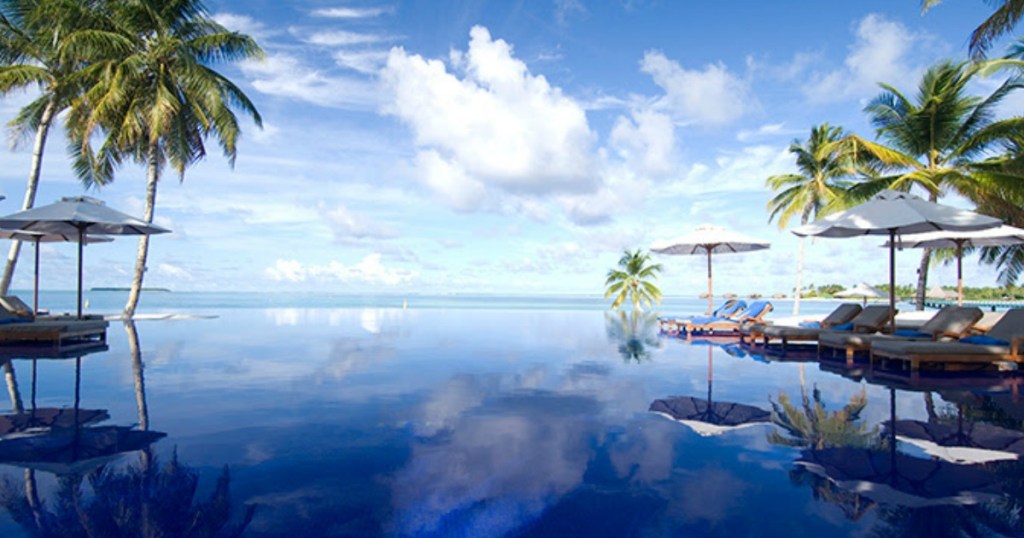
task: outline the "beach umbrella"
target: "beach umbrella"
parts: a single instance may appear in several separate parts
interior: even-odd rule
[[[62,233],[48,233],[12,230],[0,230],[0,238],[12,239],[22,241],[30,241],[34,243],[34,281],[33,304],[33,315],[39,312],[38,298],[39,288],[39,253],[40,243],[49,242],[72,242],[78,240],[77,235],[66,234]],[[114,240],[110,237],[99,235],[88,235],[84,237],[84,242],[88,244],[102,242],[110,242]]]
[[[942,230],[963,232],[997,227],[1002,224],[1000,220],[992,217],[927,201],[912,194],[888,190],[884,190],[868,201],[843,211],[836,213],[794,229],[793,233],[799,236],[850,237],[865,235],[886,235],[889,239],[889,294],[891,311],[890,320],[890,332],[895,331],[895,252],[896,236]]]
[[[1024,229],[1006,225],[969,232],[946,231],[930,232],[904,236],[897,243],[897,247],[906,248],[954,248],[957,260],[957,293],[958,305],[963,305],[963,287],[962,258],[964,248],[1012,245],[1017,244],[1024,244]]]
[[[676,255],[706,255],[707,261],[707,271],[708,289],[707,294],[709,315],[713,310],[712,254],[734,253],[754,251],[769,248],[770,244],[721,227],[706,224],[698,227],[692,232],[676,239],[659,241],[652,245],[651,250],[659,254]]]
[[[852,287],[835,294],[835,297],[846,298],[862,298],[866,304],[867,298],[882,298],[888,296],[879,289],[862,282]]]
[[[76,237],[78,242],[78,318],[82,317],[82,278],[83,248],[87,234],[124,235],[145,235],[167,233],[171,230],[149,223],[108,207],[100,200],[84,196],[64,197],[57,202],[8,215],[0,218],[0,229],[39,232],[47,234],[66,234]]]
[[[926,291],[926,297],[928,298],[944,300],[949,299],[956,296],[956,294],[947,291],[937,284],[936,283]]]
[[[708,345],[708,368],[707,372],[708,390],[706,399],[687,396],[682,396],[654,400],[648,410],[685,425],[704,437],[722,434],[735,429],[768,424],[770,420],[770,413],[758,407],[745,404],[726,402],[717,402],[712,399],[713,371],[712,345]]]

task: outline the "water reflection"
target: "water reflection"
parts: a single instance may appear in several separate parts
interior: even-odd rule
[[[652,312],[629,311],[605,312],[606,332],[610,341],[617,344],[618,352],[625,362],[641,362],[650,359],[651,348],[661,348],[661,340],[658,336],[657,314]]]
[[[729,341],[720,342],[713,339],[698,338],[687,341],[692,345],[701,345],[707,348],[707,394],[706,399],[689,396],[678,396],[656,400],[648,407],[650,411],[686,425],[700,435],[704,436],[719,435],[730,430],[769,423],[770,413],[766,410],[755,406],[732,402],[713,401],[713,348],[730,346],[735,342]]]
[[[176,452],[165,465],[160,463],[152,445],[167,434],[149,429],[150,420],[145,388],[144,368],[137,330],[133,322],[126,322],[124,326],[129,345],[138,417],[138,427],[93,424],[110,418],[108,411],[80,409],[83,351],[75,359],[75,403],[71,409],[35,408],[36,367],[33,357],[32,408],[21,413],[15,404],[15,413],[4,416],[14,427],[13,431],[0,435],[0,463],[25,468],[22,484],[7,477],[0,486],[0,502],[14,521],[31,536],[237,536],[242,534],[252,519],[255,507],[248,506],[238,521],[231,519],[230,478],[226,465],[208,499],[194,501],[199,482],[199,474],[179,461]],[[13,403],[21,400],[12,360],[7,361],[8,389]],[[54,475],[55,485],[44,495],[37,472]],[[113,464],[133,452],[139,457],[136,462],[123,465]],[[23,424],[30,424],[31,428],[18,428]]]
[[[803,397],[802,410],[790,404],[783,393],[774,408],[773,421],[782,429],[769,435],[773,443],[804,448],[790,473],[793,485],[811,488],[815,499],[839,507],[846,518],[855,521],[873,511],[879,520],[871,534],[877,536],[931,535],[954,536],[1019,535],[1022,530],[1020,514],[1024,479],[1024,465],[1014,456],[1011,462],[967,452],[972,457],[936,457],[919,457],[903,450],[915,447],[900,442],[928,435],[936,448],[945,445],[948,450],[959,446],[997,444],[1007,455],[1022,435],[1019,429],[1004,428],[971,420],[968,406],[959,403],[955,416],[937,410],[931,393],[925,392],[926,421],[896,420],[896,388],[889,387],[889,420],[870,430],[860,418],[867,403],[862,394],[856,396],[841,410],[831,414],[827,413],[816,389],[812,398]],[[950,397],[964,397],[961,391]]]

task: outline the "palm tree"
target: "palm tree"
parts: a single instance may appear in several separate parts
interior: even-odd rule
[[[884,90],[865,107],[882,143],[871,142],[854,135],[847,137],[848,150],[877,160],[882,167],[880,177],[867,179],[850,189],[851,199],[863,199],[885,188],[906,191],[916,187],[926,191],[930,201],[936,202],[946,191],[953,191],[979,204],[987,203],[993,192],[1022,192],[1022,176],[1004,167],[995,170],[991,159],[1002,159],[997,153],[1018,138],[1024,131],[1024,118],[994,119],[996,109],[1005,97],[1024,85],[1019,77],[1010,77],[986,97],[967,95],[967,84],[983,69],[984,65],[945,61],[930,67],[920,82],[917,95],[912,100],[891,85],[879,84]],[[916,296],[917,308],[922,310],[931,251],[924,248],[919,269]]]
[[[14,129],[15,138],[22,138],[34,131],[34,138],[30,169],[22,209],[33,208],[38,187],[45,145],[54,120],[85,87],[86,81],[79,76],[80,67],[100,53],[105,54],[116,48],[118,40],[105,30],[100,2],[68,0],[0,0],[0,95],[31,87],[39,88],[40,95],[22,109],[8,125]],[[3,274],[0,278],[0,294],[7,294],[22,244],[16,240],[11,244]]]
[[[619,269],[609,270],[606,282],[607,289],[605,293],[605,298],[616,296],[610,308],[617,309],[629,298],[634,310],[643,310],[643,305],[650,306],[655,302],[661,304],[662,292],[648,279],[657,279],[657,274],[663,270],[661,264],[650,264],[651,259],[649,253],[643,253],[638,249],[633,252],[625,250],[618,263]]]
[[[186,168],[206,156],[206,138],[214,135],[232,166],[236,155],[240,126],[234,108],[251,117],[257,126],[262,126],[262,120],[254,105],[239,87],[210,67],[210,63],[263,57],[263,51],[250,36],[228,30],[211,19],[201,0],[132,0],[112,3],[119,33],[132,42],[132,48],[126,54],[93,64],[86,70],[99,81],[75,103],[68,120],[74,127],[73,142],[82,148],[74,166],[85,185],[101,185],[112,180],[114,170],[127,158],[145,166],[147,171],[145,221],[152,222],[155,210],[157,185],[165,165],[170,164],[183,181]],[[133,317],[138,301],[148,254],[149,238],[144,236],[140,240],[131,291],[124,312],[126,317]],[[103,144],[94,151],[90,143],[97,133],[103,133]]]
[[[833,203],[850,184],[842,179],[851,176],[856,172],[853,162],[841,142],[846,136],[842,129],[825,123],[813,128],[806,144],[794,139],[788,151],[795,156],[798,173],[770,176],[765,183],[777,194],[768,202],[769,222],[778,217],[779,228],[786,228],[791,218],[799,214],[801,226],[826,213],[828,208],[834,208]],[[796,292],[793,307],[793,315],[799,314],[803,269],[805,238],[800,237],[796,276]]]
[[[996,6],[995,11],[980,25],[972,32],[970,43],[970,53],[973,58],[982,59],[994,40],[1009,32],[1024,15],[1024,0],[996,0],[988,3]],[[942,2],[942,0],[922,0],[923,11],[926,11]]]

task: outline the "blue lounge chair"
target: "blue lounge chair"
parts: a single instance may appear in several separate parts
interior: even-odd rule
[[[736,332],[746,325],[754,323],[763,323],[765,316],[774,309],[770,301],[753,301],[747,307],[734,318],[716,318],[712,317],[696,318],[689,320],[680,327],[688,336],[696,332],[702,333],[720,331]]]
[[[682,326],[692,320],[700,318],[703,319],[711,318],[716,319],[733,319],[748,306],[744,300],[731,299],[727,299],[720,307],[712,312],[711,316],[662,316],[658,318],[660,331],[670,334],[677,334]]]

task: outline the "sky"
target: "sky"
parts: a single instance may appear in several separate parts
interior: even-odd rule
[[[940,60],[965,58],[969,33],[991,10],[982,0],[949,0],[923,14],[915,0],[869,0],[858,2],[713,2],[650,0],[599,1],[577,0],[406,2],[209,0],[210,15],[226,27],[253,35],[266,52],[265,60],[215,66],[245,90],[263,117],[262,130],[246,119],[233,169],[210,140],[208,157],[179,178],[171,171],[160,181],[155,221],[174,232],[152,239],[145,286],[198,291],[322,291],[326,293],[399,293],[601,294],[606,276],[623,252],[684,234],[701,224],[717,224],[772,243],[768,251],[715,257],[716,292],[783,294],[793,289],[799,239],[768,220],[766,177],[796,171],[788,146],[824,121],[869,138],[875,137],[863,108],[885,82],[911,94],[925,68]],[[128,213],[142,215],[146,173],[138,166],[124,166],[111,185],[86,191],[73,177],[61,128],[49,137],[37,205],[84,193]],[[885,283],[887,260],[879,238],[817,239],[806,243],[805,284]],[[121,237],[112,243],[86,246],[85,286],[129,286],[138,241]],[[706,287],[705,259],[698,256],[653,256],[665,267],[658,285],[667,296],[695,296]],[[30,161],[30,139],[0,153],[0,214],[20,210]],[[42,246],[43,289],[74,289],[75,246],[52,244]],[[908,249],[897,254],[897,282],[912,283],[921,253]],[[967,286],[995,285],[995,271],[965,258]],[[13,94],[0,99],[0,118],[11,119],[32,94]],[[13,287],[31,288],[31,263],[23,257]],[[955,284],[953,267],[934,267],[931,282]],[[1005,103],[1004,115],[1019,114],[1024,98],[1016,95]],[[978,81],[978,94],[992,90],[999,80]]]

